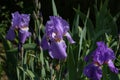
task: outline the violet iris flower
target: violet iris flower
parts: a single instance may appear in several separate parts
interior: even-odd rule
[[[30,15],[26,14],[19,14],[18,10],[17,12],[12,13],[12,24],[9,30],[8,31],[7,36],[6,34],[6,39],[11,40],[11,41],[14,40],[15,36],[15,30],[18,30],[19,34],[19,37],[18,35],[20,42],[20,43],[24,43],[27,37],[28,37],[32,34],[28,31],[29,29],[28,25],[29,27]]]
[[[49,52],[49,55],[53,58],[59,59],[63,59],[67,57],[66,49],[66,45],[63,39],[63,35],[64,37],[65,35],[70,43],[75,43],[75,42],[71,37],[71,36],[68,32],[69,28],[69,24],[65,20],[58,16],[50,16],[50,20],[48,21],[47,22],[45,26],[45,34],[42,39],[41,44],[41,48],[42,46],[43,50],[47,50],[48,48]]]
[[[115,67],[112,61],[113,59],[114,61],[115,57],[113,50],[107,47],[107,44],[106,46],[104,42],[97,42],[97,49],[93,52],[92,56],[93,58],[93,62],[97,62],[99,65],[108,64],[109,67],[112,72],[118,73],[118,69],[116,68]]]
[[[101,65],[108,62],[110,60],[114,60],[115,58],[115,56],[113,50],[107,47],[107,44],[106,46],[104,42],[97,42],[97,49],[93,52],[92,57],[93,55],[93,61],[96,62],[97,62]]]
[[[95,51],[93,51],[93,53],[85,57],[85,60],[88,61],[91,57],[93,61],[92,64],[91,66],[91,64],[84,68],[84,73],[87,77],[92,79],[93,80],[100,80],[98,79],[93,79],[93,76],[89,76],[94,74],[94,77],[98,77],[99,72],[97,71],[96,70],[92,65],[96,65],[96,66],[100,67],[104,64],[107,64],[111,71],[115,73],[118,73],[120,71],[113,65],[115,64],[111,61],[115,59],[115,56],[113,50],[109,48],[108,47],[104,42],[100,41],[101,42],[97,42],[97,47]],[[95,69],[95,73],[93,73],[94,71]],[[101,78],[100,76],[99,78]]]

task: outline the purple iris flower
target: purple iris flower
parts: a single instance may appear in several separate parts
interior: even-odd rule
[[[114,60],[115,58],[115,56],[113,50],[107,47],[107,44],[106,46],[104,42],[97,42],[97,49],[93,52],[92,57],[93,55],[93,61],[96,62],[97,62],[101,65],[108,62],[110,60]]]
[[[75,42],[72,38],[70,34],[68,32],[69,28],[69,24],[65,20],[58,16],[50,16],[50,20],[48,21],[47,22],[45,26],[45,34],[42,39],[41,43],[41,47],[45,50],[48,49],[49,51],[49,55],[53,58],[59,59],[63,59],[67,57],[66,49],[66,45],[63,39],[63,35],[64,37],[65,35],[70,43],[75,43]]]
[[[6,39],[11,40],[11,41],[14,40],[15,36],[15,30],[18,30],[19,34],[19,37],[20,43],[24,43],[27,37],[28,37],[32,34],[28,31],[29,29],[28,25],[29,27],[30,15],[26,14],[19,14],[18,10],[17,12],[13,13],[12,14],[12,24],[6,36]]]
[[[83,73],[84,71],[84,75],[85,75],[92,80],[100,80],[102,76],[102,71],[101,67],[98,66],[93,63],[90,64],[85,67]]]
[[[93,57],[93,61],[98,63],[99,65],[108,64],[109,67],[112,72],[118,73],[118,69],[114,67],[114,65],[112,61],[113,59],[114,61],[115,57],[113,50],[107,47],[107,45],[103,42],[97,42],[97,49],[93,52],[92,57]]]
[[[107,46],[104,42],[100,41],[101,42],[97,42],[97,47],[95,51],[93,51],[93,53],[85,57],[85,61],[88,61],[91,57],[93,61],[92,64],[91,66],[91,64],[86,67],[84,71],[84,73],[87,77],[92,79],[93,80],[100,80],[98,79],[93,79],[89,76],[94,74],[94,77],[97,77],[99,73],[98,71],[94,71],[95,69],[96,68],[92,65],[95,65],[99,67],[100,67],[104,64],[108,64],[108,66],[112,72],[117,73],[120,71],[115,67],[113,62],[111,61],[115,59],[115,56],[113,50],[107,47]],[[92,71],[93,69],[93,73]]]

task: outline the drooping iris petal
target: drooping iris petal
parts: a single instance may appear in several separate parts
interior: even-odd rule
[[[94,51],[92,57],[93,55],[93,61],[96,62],[97,62],[101,65],[108,61],[108,60],[112,60],[116,58],[115,57],[113,50],[107,47],[107,44],[106,46],[104,42],[97,42],[97,49]]]
[[[49,55],[53,58],[60,59],[65,59],[67,56],[66,49],[66,45],[64,41],[62,39],[60,42],[56,42],[54,41],[50,43],[49,51]]]
[[[67,32],[65,35],[69,41],[70,43],[74,43],[76,42],[72,39],[71,35]]]
[[[15,36],[15,33],[13,29],[11,28],[10,28],[7,33],[6,38],[7,39],[11,41],[14,40]]]
[[[24,29],[19,30],[19,38],[21,43],[25,43],[25,41],[27,38],[28,37],[32,34],[29,32],[28,33],[28,28]]]
[[[113,60],[109,60],[108,63],[108,65],[111,71],[115,73],[118,73],[119,72],[118,68],[115,67],[113,62],[111,61]]]
[[[100,80],[102,76],[102,71],[100,67],[95,65],[92,63],[88,65],[84,68],[84,75],[85,75],[92,80]]]
[[[49,46],[46,35],[44,35],[41,41],[41,46],[43,49],[44,50],[50,49],[49,48]]]

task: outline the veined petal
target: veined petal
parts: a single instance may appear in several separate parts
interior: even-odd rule
[[[19,30],[19,39],[21,43],[25,43],[25,41],[27,38],[28,37],[32,34],[29,32],[27,31],[29,30],[21,30],[23,29]]]
[[[22,28],[28,26],[29,26],[30,16],[29,14],[19,14],[19,12],[17,11],[13,13],[12,14],[12,27],[15,28]]]
[[[93,61],[96,62],[97,62],[101,65],[103,65],[105,61],[104,59],[105,55],[104,57],[104,52],[100,51],[97,49],[93,52],[93,53],[92,57],[93,55]]]
[[[67,56],[66,49],[66,45],[64,41],[62,40],[59,42],[54,42],[56,41],[51,42],[49,49],[49,54],[52,58],[61,59],[65,59]]]
[[[49,47],[49,46],[46,35],[44,35],[41,41],[41,46],[43,50],[47,50]]]
[[[109,59],[108,64],[108,65],[111,71],[115,73],[118,73],[119,71],[114,65],[114,64],[111,59],[110,61]]]
[[[20,28],[23,27],[29,26],[30,16],[29,14],[21,14],[20,19],[21,17],[21,20],[19,24]]]
[[[52,35],[54,32],[56,34],[56,38],[59,39],[57,38],[62,39],[65,33],[67,33],[67,32],[69,29],[69,24],[66,22],[68,21],[66,21],[60,17],[58,16],[50,16],[50,20],[48,21],[47,22],[45,26],[46,26],[46,27],[45,31],[47,35],[51,40],[53,38]]]
[[[71,43],[75,43],[75,42],[72,38],[70,34],[67,32],[65,35],[70,42]]]
[[[109,57],[107,58],[113,60],[115,59],[115,55],[114,51],[110,48],[107,48],[107,53],[109,54],[105,55]],[[108,61],[108,60],[107,59],[107,61]]]
[[[17,11],[13,13],[12,14],[12,27],[14,28],[18,28],[19,26],[20,19],[20,15],[18,11]]]
[[[11,40],[11,41],[14,40],[15,36],[15,34],[14,29],[10,28],[8,31],[7,36],[6,34],[6,39]]]

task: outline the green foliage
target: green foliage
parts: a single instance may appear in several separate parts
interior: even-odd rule
[[[56,6],[54,0],[52,0],[52,6],[53,10],[52,8],[53,12],[53,15],[56,16],[58,15],[57,12]]]

